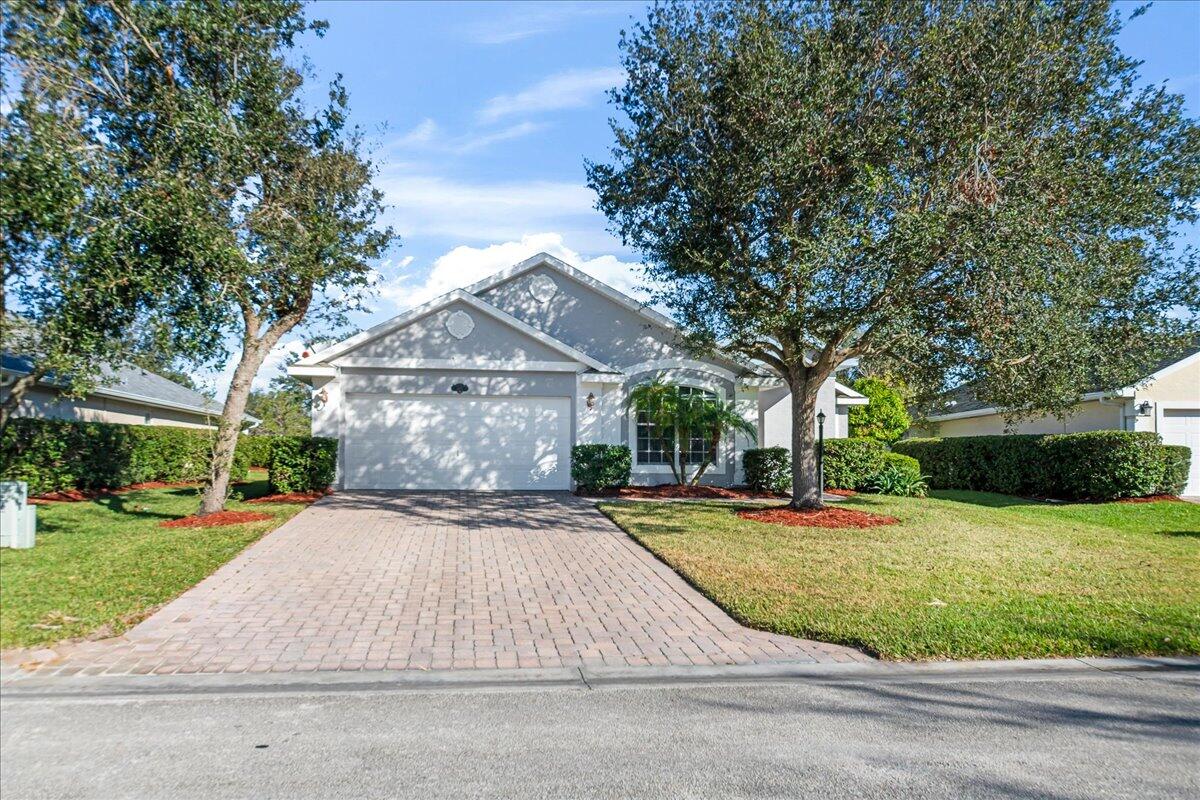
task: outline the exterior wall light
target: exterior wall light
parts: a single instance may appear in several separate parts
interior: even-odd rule
[[[586,405],[589,409],[595,407],[596,399],[594,393],[590,392],[589,393],[586,398]]]
[[[451,390],[455,393],[460,395],[468,391],[469,387],[463,383],[459,382],[451,385]]]
[[[1136,411],[1138,416],[1143,417],[1147,417],[1151,415],[1152,409],[1151,401],[1145,400],[1136,406]]]

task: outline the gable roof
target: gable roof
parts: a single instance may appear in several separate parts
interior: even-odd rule
[[[93,394],[159,407],[216,416],[222,413],[223,406],[211,398],[157,374],[132,365],[114,366],[105,363],[100,370],[102,383],[93,390]],[[0,360],[0,366],[6,372],[17,374],[28,374],[32,369],[32,360],[25,356],[5,353]],[[51,375],[42,380],[43,384],[55,386],[63,383]],[[247,419],[257,420],[247,414]]]
[[[540,267],[544,267],[558,272],[593,290],[609,300],[671,331],[679,331],[680,327],[674,320],[619,290],[593,277],[548,253],[540,252],[510,267],[468,286],[465,291],[478,295],[486,292],[494,287]],[[725,354],[719,354],[722,359],[756,375],[765,375],[765,371],[757,365],[744,363]]]
[[[559,272],[592,289],[612,301],[660,325],[676,331],[679,327],[673,320],[622,292],[545,252],[541,252],[514,265],[468,286],[465,291],[479,295],[498,285],[539,267],[546,267]]]
[[[617,372],[613,368],[577,349],[534,327],[481,299],[468,290],[456,289],[421,305],[413,308],[399,315],[297,361],[294,366],[302,367],[318,365],[336,358],[368,342],[388,334],[456,302],[462,302],[563,354],[568,359],[582,364],[599,372]]]
[[[1200,360],[1200,338],[1193,343],[1177,354],[1163,359],[1147,367],[1144,377],[1132,384],[1115,390],[1094,386],[1081,395],[1081,400],[1093,400],[1105,397],[1131,397],[1137,388]],[[942,395],[944,412],[930,415],[926,419],[934,422],[999,413],[999,408],[987,401],[982,400],[976,396],[972,385],[966,384],[950,390]]]

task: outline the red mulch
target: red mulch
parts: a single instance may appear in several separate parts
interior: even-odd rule
[[[309,503],[314,502],[332,493],[331,488],[320,492],[303,492],[281,493],[273,494],[247,500],[246,503]]]
[[[587,496],[644,499],[770,499],[787,497],[785,495],[758,493],[746,488],[731,488],[705,485],[697,486],[681,486],[677,484],[662,484],[654,486],[632,486],[592,493],[586,493]]]
[[[181,481],[173,482],[154,481],[138,483],[113,489],[101,489],[85,490],[73,489],[39,495],[28,498],[29,503],[35,505],[45,505],[61,502],[82,502],[142,490],[177,488],[193,488],[203,486],[202,482],[196,481]],[[234,481],[234,486],[246,484],[248,481]]]
[[[1115,501],[1121,503],[1144,503],[1166,501],[1179,501],[1180,497],[1166,494],[1155,495],[1143,497],[1125,498]]]
[[[824,493],[838,496],[849,497],[855,496],[857,492],[853,490],[841,489],[826,489]]]
[[[258,512],[236,511],[224,511],[202,516],[192,516],[160,522],[160,527],[172,528],[189,527],[212,527],[246,523],[271,519],[272,515]]]
[[[763,523],[791,526],[833,528],[866,528],[894,524],[900,521],[895,517],[872,514],[856,510],[834,507],[828,507],[821,509],[793,509],[786,507],[772,507],[760,509],[739,509],[736,514],[741,518]]]

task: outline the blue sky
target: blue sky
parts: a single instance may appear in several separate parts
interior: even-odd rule
[[[368,132],[390,208],[387,219],[402,236],[402,244],[379,266],[379,295],[370,312],[352,320],[361,327],[386,319],[404,308],[468,283],[544,249],[625,290],[635,288],[637,256],[609,234],[585,182],[583,158],[604,159],[611,141],[604,90],[620,81],[617,46],[621,29],[642,15],[645,3],[403,3],[313,2],[308,13],[331,23],[325,38],[307,37],[300,48],[314,68],[313,101],[321,102],[326,81],[339,71],[351,95],[352,120]],[[1119,42],[1126,53],[1144,61],[1142,76],[1184,94],[1189,115],[1200,115],[1200,2],[1159,2],[1125,28]],[[290,337],[260,373],[259,385],[271,379],[288,352],[303,348],[299,337]],[[221,374],[214,387],[224,392],[228,374]],[[1118,5],[1126,17],[1140,2]]]

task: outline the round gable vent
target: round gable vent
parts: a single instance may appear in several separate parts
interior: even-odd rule
[[[469,335],[474,329],[475,325],[470,315],[460,309],[452,313],[446,318],[445,325],[447,331],[456,339],[462,339]]]
[[[557,292],[557,285],[552,278],[543,274],[538,274],[531,279],[529,285],[529,293],[539,302],[544,303],[549,301]]]

